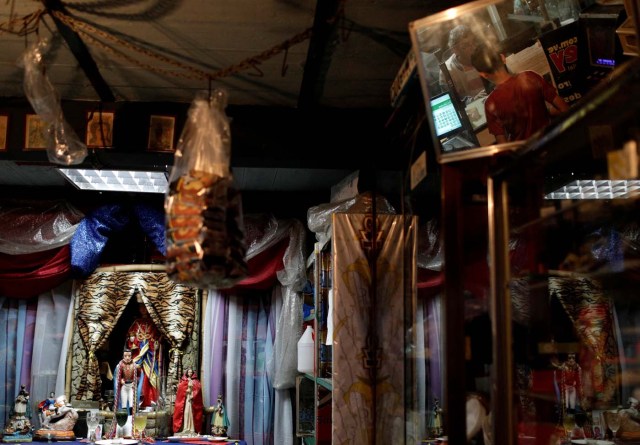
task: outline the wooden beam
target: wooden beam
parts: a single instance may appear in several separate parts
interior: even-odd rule
[[[337,44],[337,36],[338,22],[337,15],[343,0],[317,0],[312,35],[310,40],[298,102],[298,108],[303,109],[315,108],[319,103],[322,97],[327,73],[330,65],[333,52]]]
[[[102,102],[114,102],[115,98],[109,86],[102,76],[94,60],[85,44],[78,34],[59,20],[52,14],[50,14],[57,28],[61,35],[67,43],[71,51],[74,56],[98,95]],[[58,11],[66,14],[67,12],[60,0],[43,0],[43,3],[48,11]]]

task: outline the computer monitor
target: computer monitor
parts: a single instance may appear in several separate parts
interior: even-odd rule
[[[434,124],[437,137],[441,138],[456,132],[461,129],[463,125],[458,114],[450,93],[449,92],[445,92],[431,98],[430,101]]]
[[[616,33],[616,29],[620,26],[626,17],[625,11],[623,5],[601,5],[597,4],[580,13],[579,20],[582,27],[584,37],[586,38],[585,46],[587,51],[587,62],[591,67],[598,68],[613,69],[618,65],[622,57],[622,48]]]

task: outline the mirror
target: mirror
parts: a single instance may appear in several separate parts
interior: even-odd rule
[[[615,32],[616,26],[625,16],[623,7],[588,4],[579,0],[476,0],[410,23],[409,28],[418,72],[437,158],[441,162],[482,156],[516,148],[529,138],[540,133],[556,116],[563,113],[623,60]],[[604,23],[611,44],[589,44],[590,31],[597,27],[602,35]],[[588,16],[603,16],[603,12],[610,18],[608,22],[590,23]],[[498,64],[509,76],[502,78],[498,76]],[[490,55],[497,57],[500,63],[489,65]],[[521,93],[535,86],[539,93]],[[593,81],[581,81],[593,75]]]

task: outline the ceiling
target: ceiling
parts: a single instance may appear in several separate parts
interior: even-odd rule
[[[364,110],[380,110],[390,115],[390,86],[411,46],[407,27],[411,21],[453,5],[454,2],[419,0],[76,0],[4,0],[0,6],[0,103],[7,98],[24,98],[23,70],[18,63],[27,45],[47,38],[51,46],[45,56],[46,75],[62,101],[90,101],[102,103],[163,102],[189,104],[198,92],[221,88],[227,90],[229,107],[258,107],[259,129],[270,126],[285,134],[289,132],[286,122],[270,122],[271,109],[289,109],[313,119],[317,110],[352,110],[353,115]],[[241,187],[259,190],[299,190],[327,188],[354,169],[353,160],[347,164],[314,161],[313,155],[298,167],[291,161],[278,165],[232,165]],[[0,160],[0,186],[59,186],[64,183],[54,166],[46,163],[16,162],[12,155]],[[328,125],[320,130],[338,141],[345,132]],[[353,131],[369,131],[374,139],[383,127],[376,122],[376,128],[359,125]],[[237,143],[232,146],[236,159],[243,159],[244,145]],[[297,152],[301,150],[300,140],[285,143]],[[244,122],[244,133],[251,133],[250,123]],[[363,145],[354,149],[358,153],[369,148]],[[281,152],[280,159],[292,158]]]
[[[5,33],[0,36],[0,79],[0,96],[22,96],[23,71],[16,63],[28,44],[38,39],[51,39],[52,45],[47,62],[47,75],[62,98],[79,100],[154,101],[190,102],[197,91],[209,89],[209,77],[213,87],[223,87],[228,91],[230,104],[297,107],[304,104],[334,107],[388,107],[390,85],[410,47],[408,23],[434,10],[433,2],[414,0],[323,0],[318,2],[307,0],[42,0],[5,0],[0,7],[0,22]],[[24,26],[26,17],[32,18],[27,26],[31,32],[27,36],[16,35]],[[29,16],[41,12],[38,19]],[[97,66],[91,68],[91,58]]]

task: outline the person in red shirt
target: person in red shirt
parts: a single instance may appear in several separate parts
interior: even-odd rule
[[[494,89],[485,101],[485,111],[489,132],[495,136],[497,143],[528,139],[532,135],[549,124],[552,111],[559,113],[566,111],[569,107],[558,94],[554,86],[550,84],[534,71],[524,71],[517,74],[510,73],[506,68],[503,57],[485,45],[479,45],[472,54],[471,59],[472,64],[481,76],[495,85]]]

